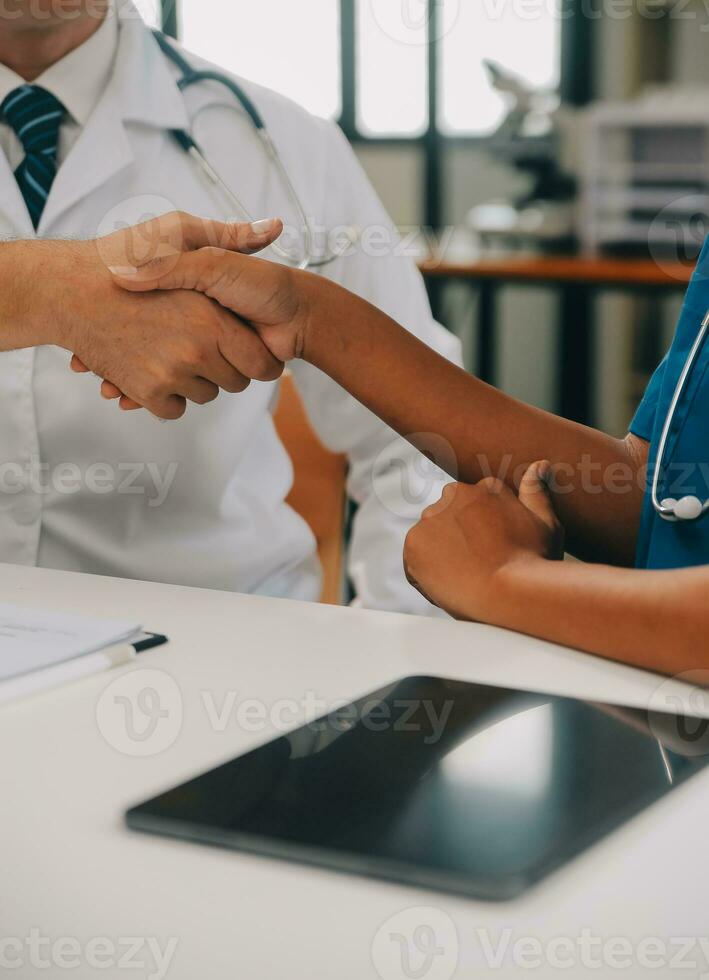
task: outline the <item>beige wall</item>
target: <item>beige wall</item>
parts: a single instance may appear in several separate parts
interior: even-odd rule
[[[500,302],[498,376],[503,388],[516,396],[549,409],[553,408],[555,351],[554,342],[556,335],[554,301],[545,291],[514,288],[503,292]],[[444,161],[444,221],[449,224],[463,224],[468,211],[475,205],[497,198],[506,199],[525,190],[525,179],[479,150],[458,146],[450,149]],[[394,219],[400,225],[420,224],[423,219],[422,205],[425,174],[423,160],[415,148],[357,147],[358,156]],[[467,365],[474,369],[476,341],[476,298],[473,290],[455,288],[448,291],[445,323],[463,339]]]

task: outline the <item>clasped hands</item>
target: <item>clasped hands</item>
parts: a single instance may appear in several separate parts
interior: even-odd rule
[[[253,380],[272,381],[281,376],[284,364],[242,318],[210,295],[208,278],[194,279],[189,270],[217,268],[217,259],[226,252],[250,256],[271,244],[282,232],[281,221],[269,220],[249,224],[221,223],[174,212],[92,242],[73,244],[73,267],[66,272],[75,289],[81,291],[80,312],[60,343],[73,353],[71,365],[76,372],[92,372],[103,379],[102,393],[105,398],[119,398],[122,410],[145,408],[160,419],[175,420],[185,413],[188,401],[203,405],[217,398],[220,390],[241,394]],[[278,267],[268,264],[274,278],[279,276]],[[132,290],[148,293],[142,297],[131,295]],[[149,281],[159,277],[161,284]]]
[[[311,326],[318,320],[319,278],[251,257],[272,243],[282,233],[281,221],[269,220],[252,224],[223,224],[174,213],[85,245],[103,267],[98,296],[91,277],[87,277],[87,321],[93,328],[81,330],[81,322],[62,344],[72,351],[74,371],[92,371],[102,378],[102,396],[117,400],[124,411],[146,408],[161,418],[177,419],[185,412],[187,400],[204,404],[216,398],[220,389],[241,393],[253,379],[271,382],[279,377],[286,361],[306,354]],[[563,556],[563,534],[548,488],[550,464],[542,462],[531,464],[517,492],[494,478],[475,485],[449,484],[439,502],[426,510],[407,538],[404,559],[408,580],[434,603],[458,618],[505,625],[510,619],[506,585],[514,575],[531,574],[538,564]],[[96,321],[97,302],[107,314]]]

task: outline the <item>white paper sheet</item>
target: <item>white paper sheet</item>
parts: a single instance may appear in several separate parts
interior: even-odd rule
[[[123,621],[98,619],[51,612],[45,610],[0,603],[0,682],[128,641],[141,629],[140,624]]]

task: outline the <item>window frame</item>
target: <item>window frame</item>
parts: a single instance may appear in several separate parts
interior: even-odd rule
[[[428,227],[440,228],[443,211],[442,184],[443,155],[448,147],[483,147],[489,139],[488,135],[444,133],[439,126],[439,72],[441,52],[438,30],[441,0],[428,0],[428,127],[422,134],[415,136],[374,136],[360,132],[357,123],[357,75],[356,0],[339,0],[342,68],[342,109],[338,122],[345,135],[353,145],[414,148],[422,151],[426,162],[425,217]],[[592,59],[594,20],[583,15],[582,0],[562,0],[560,93],[562,101],[578,106],[587,104],[593,96],[595,85]],[[163,31],[173,37],[179,37],[178,0],[161,0]]]

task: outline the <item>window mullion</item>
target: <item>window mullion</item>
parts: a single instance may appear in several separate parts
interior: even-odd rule
[[[438,85],[440,70],[440,56],[442,47],[439,42],[441,9],[441,0],[428,0],[428,123],[425,139],[426,164],[425,169],[425,221],[429,228],[438,229],[442,222],[443,201],[442,196],[442,143],[438,120],[439,116]]]
[[[341,87],[342,109],[340,124],[346,135],[351,139],[357,137],[357,66],[356,47],[357,43],[356,32],[356,0],[340,0],[341,42]]]
[[[179,30],[177,4],[179,0],[161,0],[162,22],[162,28],[164,33],[174,38],[178,38]]]

